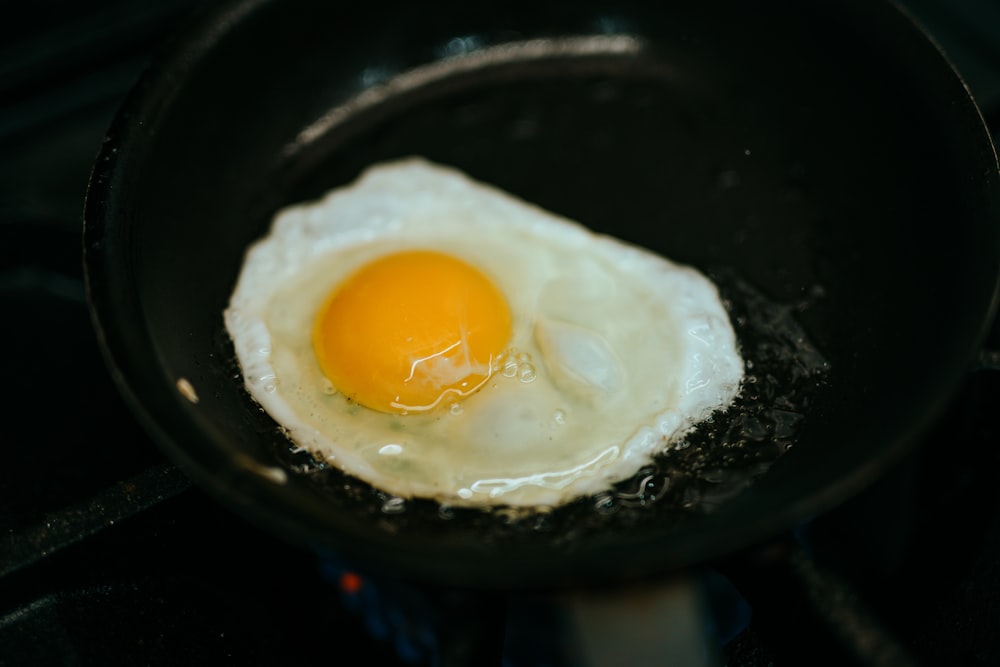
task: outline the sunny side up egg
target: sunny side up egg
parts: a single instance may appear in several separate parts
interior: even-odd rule
[[[390,494],[404,498],[423,497],[458,506],[555,506],[586,494],[597,493],[630,476],[713,412],[728,407],[738,394],[744,369],[734,332],[715,286],[701,273],[548,212],[454,170],[416,157],[369,167],[354,183],[279,212],[267,235],[250,246],[224,317],[249,393],[299,447]]]

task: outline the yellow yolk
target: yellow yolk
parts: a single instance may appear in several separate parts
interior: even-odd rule
[[[469,264],[443,253],[419,250],[400,252],[377,259],[361,268],[333,290],[316,317],[312,337],[314,349],[322,371],[339,391],[363,406],[384,412],[397,413],[425,411],[475,392],[489,378],[493,363],[507,345],[511,335],[511,313],[504,297],[487,277]]]

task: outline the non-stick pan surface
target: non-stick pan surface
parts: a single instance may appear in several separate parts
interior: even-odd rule
[[[94,317],[116,379],[147,428],[185,471],[231,506],[297,544],[338,555],[359,567],[433,583],[491,588],[535,587],[635,577],[700,562],[773,536],[853,495],[916,443],[964,379],[994,311],[1000,255],[1000,196],[996,157],[982,119],[961,80],[927,38],[896,8],[883,2],[755,3],[505,3],[475,7],[463,2],[334,4],[291,0],[228,3],[214,9],[165,49],[116,117],[94,167],[85,210],[85,266]],[[786,317],[785,342],[795,352],[754,371],[773,395],[798,382],[793,435],[771,422],[757,446],[783,449],[756,469],[745,460],[750,487],[710,506],[661,486],[629,503],[587,499],[564,510],[519,521],[495,514],[443,511],[432,503],[397,503],[365,485],[292,454],[276,425],[247,397],[221,317],[248,244],[264,233],[275,210],[346,183],[370,163],[417,154],[457,168],[541,206],[699,268],[718,280],[752,356],[769,348],[753,338],[765,318]]]

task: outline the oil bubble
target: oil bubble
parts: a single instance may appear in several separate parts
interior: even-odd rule
[[[398,497],[390,497],[382,505],[381,510],[383,513],[392,515],[395,514],[399,514],[405,511],[406,507],[406,503],[405,499]]]

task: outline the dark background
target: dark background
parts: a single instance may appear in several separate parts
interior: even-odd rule
[[[406,614],[397,600],[383,600],[378,610],[337,588],[340,570],[278,542],[225,511],[187,481],[140,430],[116,392],[101,359],[87,313],[80,266],[80,228],[87,174],[113,114],[158,44],[201,3],[190,0],[132,2],[102,0],[83,3],[47,1],[20,6],[21,18],[0,23],[0,350],[4,425],[0,433],[0,664],[327,664],[347,650],[364,652],[366,664],[402,664],[408,655],[421,665],[431,653],[398,628]],[[994,451],[1000,432],[992,413],[1000,398],[998,373],[972,376],[956,404],[924,448],[869,491],[807,527],[809,542],[819,561],[849,582],[876,616],[922,664],[1000,665],[1000,494],[994,481],[1000,458]],[[940,44],[975,95],[994,134],[1000,131],[1000,3],[986,0],[907,0],[904,4]],[[794,665],[814,654],[809,664],[848,664],[826,636],[791,627],[779,611],[758,604],[749,625],[735,627],[725,647],[730,665]],[[953,454],[947,458],[924,455],[944,446]]]

